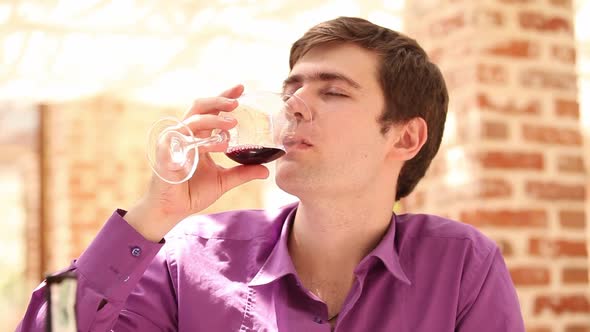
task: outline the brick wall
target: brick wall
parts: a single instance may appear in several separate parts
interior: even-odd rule
[[[492,0],[484,1],[437,1],[413,0],[406,3],[406,31],[420,41],[441,68],[447,80],[451,97],[449,118],[444,145],[426,178],[413,196],[404,202],[405,209],[420,210],[445,215],[474,225],[499,243],[517,288],[528,331],[590,331],[590,306],[588,282],[586,187],[586,174],[576,81],[576,56],[573,29],[573,11],[571,1]]]

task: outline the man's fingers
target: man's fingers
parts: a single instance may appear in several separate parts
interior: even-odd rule
[[[227,112],[231,111],[237,107],[238,103],[235,99],[241,96],[244,90],[244,85],[237,85],[225,91],[219,97],[200,98],[196,100],[191,108],[186,113],[184,117],[189,117],[196,114],[217,114],[223,111]]]
[[[196,136],[198,132],[204,131],[209,132],[215,129],[219,129],[227,131],[234,127],[237,123],[236,119],[232,118],[225,118],[220,116],[208,114],[195,114],[197,115],[192,115],[182,121]]]
[[[220,94],[220,96],[233,99],[237,98],[241,96],[244,90],[244,86],[241,84],[239,84],[227,90]]]
[[[198,114],[212,114],[216,115],[220,112],[227,112],[231,111],[237,107],[238,103],[235,99],[231,98],[223,97],[220,96],[218,97],[201,98],[196,100],[190,110],[185,114],[185,118]]]
[[[222,192],[226,192],[240,185],[253,180],[258,179],[267,179],[270,173],[269,169],[262,165],[241,165],[239,166],[233,167],[222,171]]]
[[[191,131],[196,138],[201,139],[205,139],[211,136],[214,129],[228,131],[236,125],[237,121],[232,118],[225,118],[215,115],[206,114],[202,115],[193,115],[182,122],[191,130]],[[227,150],[228,142],[227,140],[221,142],[204,145],[199,146],[199,153],[220,152],[224,152]]]

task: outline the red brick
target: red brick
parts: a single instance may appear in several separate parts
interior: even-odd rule
[[[445,17],[429,26],[430,33],[430,37],[445,36],[451,33],[461,29],[465,26],[465,18],[463,12],[459,12],[451,15],[447,17]]]
[[[482,123],[481,134],[483,138],[492,139],[507,139],[509,136],[509,129],[506,123],[494,121],[486,121]]]
[[[508,240],[504,239],[494,239],[497,244],[500,250],[503,257],[509,257],[513,255],[514,251],[512,244]]]
[[[499,11],[487,8],[484,8],[477,11],[474,18],[476,23],[480,27],[496,27],[503,26],[505,19],[503,13]]]
[[[98,169],[99,168],[99,164],[97,161],[93,160],[92,161],[86,160],[73,159],[70,155],[69,158],[72,158],[71,161],[70,167],[75,171],[86,171],[84,170],[94,171]]]
[[[428,50],[428,54],[431,61],[435,63],[440,63],[443,59],[447,59],[465,58],[471,56],[473,53],[473,49],[474,49],[472,45],[468,43],[463,43],[465,44],[458,45],[452,49],[439,47]]]
[[[584,325],[577,323],[579,324],[574,324],[568,325],[566,326],[564,331],[567,332],[590,332],[590,324],[582,324]]]
[[[478,191],[477,198],[492,198],[507,197],[512,194],[512,187],[511,183],[505,180],[501,179],[481,179],[474,185],[478,186]]]
[[[556,99],[554,102],[554,106],[555,114],[560,117],[566,117],[578,120],[580,117],[579,104],[577,100]]]
[[[460,213],[460,220],[466,223],[471,224],[477,227],[488,226],[514,228],[543,228],[548,226],[548,219],[546,211],[542,210],[529,210],[525,209],[519,210],[496,210],[476,209],[478,210],[464,211]]]
[[[580,294],[578,295],[543,295],[539,296],[535,299],[534,310],[535,315],[541,314],[545,311],[549,311],[555,314],[560,315],[564,313],[581,313],[583,314],[590,313],[590,303],[587,296]]]
[[[91,202],[96,200],[97,193],[95,192],[81,191],[72,191],[71,194],[71,198],[77,201],[87,201]]]
[[[523,137],[525,141],[549,144],[564,145],[577,146],[581,146],[583,140],[579,129],[561,128],[545,126],[525,124],[522,128]]]
[[[508,83],[509,76],[507,68],[501,65],[483,64],[479,64],[477,67],[477,76],[478,82],[492,84],[504,84]]]
[[[517,100],[520,104],[522,98],[514,99],[511,98],[506,100],[506,99],[502,102],[495,100],[488,95],[484,93],[479,93],[477,96],[477,104],[481,109],[506,114],[521,114],[528,115],[539,114],[541,106],[539,100],[531,100],[521,106],[517,105]]]
[[[450,202],[464,201],[476,199],[509,198],[512,194],[512,184],[509,182],[501,178],[479,178],[477,179],[473,179],[473,181],[459,186],[455,185],[443,186],[438,190],[445,193],[444,195],[435,195],[432,197],[439,206],[444,206]]]
[[[72,176],[70,176],[68,181],[70,186],[76,189],[73,190],[79,190],[79,189],[82,185],[82,181],[81,177],[76,174],[72,174]]]
[[[588,284],[589,280],[588,269],[581,267],[579,268],[564,268],[562,271],[562,281],[567,284]]]
[[[539,256],[547,258],[554,257],[587,257],[587,249],[585,241],[580,241],[560,239],[536,238],[529,238],[529,253],[533,256]]]
[[[560,225],[565,228],[573,229],[577,229],[584,230],[586,225],[586,218],[585,211],[581,210],[582,211],[570,210],[566,210],[564,211],[560,211],[559,214]]]
[[[508,4],[526,4],[531,3],[536,0],[498,0],[498,2]]]
[[[573,7],[572,1],[570,0],[549,0],[549,3],[553,5],[553,6],[560,7],[567,9],[572,9]]]
[[[585,201],[586,189],[584,184],[567,184],[552,182],[532,181],[528,181],[525,186],[525,191],[530,197],[542,200],[557,201],[555,200],[578,201]]]
[[[572,20],[570,19],[558,16],[551,16],[538,12],[530,11],[526,10],[519,13],[519,22],[521,27],[526,30],[535,30],[541,32],[564,32],[569,34],[573,34]]]
[[[76,241],[77,237],[76,234],[89,234],[90,231],[95,231],[97,222],[95,220],[91,219],[85,219],[81,220],[78,220],[70,226],[70,229],[73,235],[71,240]]]
[[[511,57],[512,58],[525,58],[529,59],[538,57],[540,53],[540,47],[535,43],[529,40],[515,39],[517,40],[502,41],[488,48],[485,52],[486,53],[494,55]]]
[[[551,48],[551,59],[567,64],[576,65],[576,49],[572,46],[553,45]]]
[[[552,332],[552,329],[549,327],[544,327],[536,326],[532,327],[527,325],[525,330],[528,332]]]
[[[577,77],[575,73],[566,73],[548,70],[549,69],[533,69],[535,68],[522,71],[520,75],[520,81],[522,86],[527,88],[546,89],[569,91],[575,91],[577,88]]]
[[[513,152],[493,151],[488,151],[486,152],[481,152],[479,156],[479,161],[482,167],[489,169],[499,168],[502,169],[521,169],[540,170],[544,169],[544,159],[542,153]]]
[[[550,283],[550,273],[548,269],[543,267],[513,267],[509,269],[513,283],[517,286],[531,286],[546,285]]]
[[[558,169],[560,172],[569,173],[576,173],[585,174],[585,166],[584,159],[580,156],[562,155],[557,157]]]

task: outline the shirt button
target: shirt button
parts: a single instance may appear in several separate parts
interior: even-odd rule
[[[141,248],[137,247],[133,247],[131,250],[131,254],[136,257],[139,257],[141,254]]]
[[[323,324],[323,320],[319,317],[317,316],[316,315],[313,319],[315,323],[319,324]]]

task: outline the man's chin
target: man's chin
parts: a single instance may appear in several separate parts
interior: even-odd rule
[[[301,193],[302,188],[305,186],[304,179],[299,176],[296,172],[291,172],[285,169],[279,169],[277,166],[277,170],[275,176],[275,181],[278,187],[282,190],[292,195],[297,196]]]
[[[297,175],[301,170],[300,166],[299,166],[294,163],[290,161],[280,160],[281,159],[277,160],[275,165],[276,177],[277,181],[281,178],[285,178],[297,176]]]

